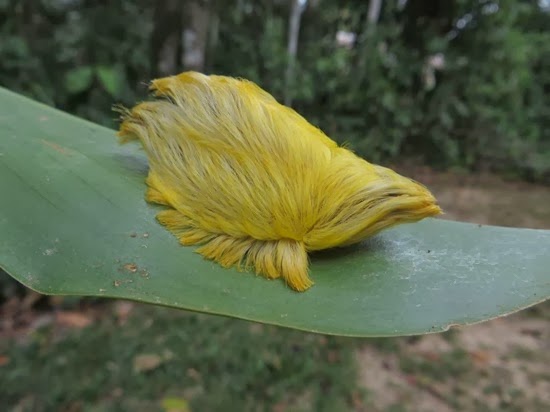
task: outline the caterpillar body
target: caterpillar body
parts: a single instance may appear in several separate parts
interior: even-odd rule
[[[141,103],[129,110],[124,110],[118,135],[122,143],[139,139],[149,160],[146,200],[167,207],[157,215],[158,221],[174,234],[183,245],[199,245],[197,252],[223,266],[250,269],[270,279],[281,278],[295,291],[305,291],[313,284],[308,273],[308,252],[356,243],[396,224],[418,221],[441,212],[434,197],[427,188],[387,168],[372,164],[337,144],[293,110],[278,103],[272,96],[250,81],[215,75],[208,76],[197,72],[185,72],[178,75],[154,80],[150,87],[156,99]]]

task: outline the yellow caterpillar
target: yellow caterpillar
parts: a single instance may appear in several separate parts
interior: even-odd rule
[[[201,245],[197,252],[225,267],[251,268],[269,279],[282,277],[295,291],[306,291],[313,283],[308,275],[308,252],[356,243],[392,225],[417,221],[441,212],[433,196],[425,187],[386,168],[371,164],[336,143],[293,110],[280,104],[269,94],[251,82],[223,76],[208,76],[195,72],[185,72],[178,75],[154,80],[150,87],[157,99],[141,103],[130,110],[123,110],[123,120],[118,134],[122,143],[136,139],[140,141],[148,157],[150,168],[147,180],[146,200],[168,207],[157,215],[158,221],[173,233],[183,245]]]

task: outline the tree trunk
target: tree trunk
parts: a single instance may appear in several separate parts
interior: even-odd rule
[[[285,105],[290,106],[292,104],[296,57],[300,27],[301,16],[306,3],[304,0],[292,0],[292,4],[288,36],[288,46],[287,50],[288,54],[288,61],[285,76],[285,94],[284,101]]]
[[[203,71],[205,66],[205,57],[208,41],[210,15],[208,7],[209,2],[199,2],[195,1],[190,3],[185,12],[189,22],[183,33],[184,44],[183,47],[183,65],[186,70],[190,70]]]
[[[381,9],[382,1],[383,0],[370,0],[367,18],[370,27],[376,25],[379,19]]]
[[[214,66],[215,59],[215,55],[218,45],[219,41],[220,23],[220,19],[218,10],[215,9],[211,10],[209,26],[209,35],[206,54],[205,55],[205,70],[209,72],[213,70]]]
[[[157,77],[176,74],[178,70],[182,52],[181,35],[183,27],[183,2],[176,0],[165,0],[155,2],[155,7],[153,20],[154,26],[151,41],[151,77]]]

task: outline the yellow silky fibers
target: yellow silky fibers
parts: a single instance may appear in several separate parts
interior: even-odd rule
[[[251,82],[223,76],[208,76],[195,72],[185,72],[180,75],[153,80],[150,88],[157,99],[139,104],[130,110],[124,110],[119,134],[121,142],[139,140],[148,156],[150,168],[147,180],[146,200],[168,207],[157,215],[158,221],[173,233],[183,245],[200,245],[197,252],[225,267],[249,268],[270,279],[282,277],[291,288],[305,292],[313,283],[308,275],[308,252],[356,243],[384,229],[399,223],[414,222],[441,212],[433,196],[425,187],[386,168],[371,164],[336,143],[293,110],[280,104],[269,94]]]

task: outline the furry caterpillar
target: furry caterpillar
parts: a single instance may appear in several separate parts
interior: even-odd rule
[[[135,139],[140,141],[148,157],[150,168],[147,180],[146,200],[168,207],[157,215],[158,221],[174,234],[183,245],[200,245],[197,252],[225,267],[249,268],[270,279],[282,277],[295,291],[305,291],[313,284],[308,275],[308,252],[356,243],[384,229],[399,223],[414,222],[441,212],[434,197],[425,187],[386,168],[371,164],[336,143],[293,110],[280,104],[270,95],[252,82],[223,76],[208,76],[195,72],[185,72],[180,75],[153,80],[150,88],[157,99],[139,104],[130,110],[122,110],[122,122],[118,135],[122,144]]]

